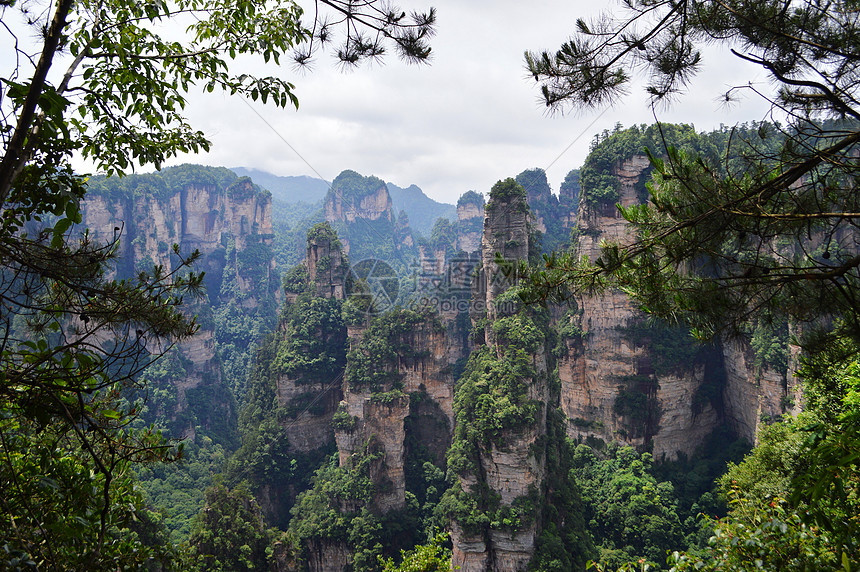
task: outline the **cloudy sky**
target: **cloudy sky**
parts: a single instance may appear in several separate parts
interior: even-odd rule
[[[280,109],[220,93],[191,95],[187,110],[193,126],[204,131],[214,144],[209,154],[181,157],[175,161],[262,169],[278,175],[308,175],[330,180],[346,168],[403,186],[415,183],[434,199],[452,203],[466,190],[488,191],[495,181],[534,167],[545,168],[554,191],[570,169],[581,166],[594,134],[614,126],[654,122],[654,116],[642,92],[637,90],[608,110],[549,116],[539,100],[539,89],[524,70],[523,51],[557,48],[573,32],[576,20],[619,5],[611,0],[558,0],[531,2],[516,0],[410,0],[401,4],[405,10],[433,5],[438,9],[438,35],[432,40],[433,56],[430,66],[409,65],[390,55],[384,62],[343,73],[331,56],[321,55],[310,72],[297,72],[289,65],[273,70],[294,82],[301,108]],[[722,108],[716,97],[729,86],[764,80],[763,74],[725,53],[707,52],[704,72],[686,97],[658,115],[660,120],[693,123],[698,130],[764,118],[764,107],[753,99],[731,109]]]
[[[544,168],[555,192],[568,170],[581,166],[594,134],[619,122],[626,126],[655,120],[642,92],[637,90],[608,110],[549,116],[539,100],[539,89],[524,71],[523,51],[557,48],[573,32],[576,19],[618,4],[604,0],[523,2],[519,0],[427,0],[438,9],[438,35],[432,40],[433,58],[430,66],[412,66],[389,56],[383,65],[365,66],[344,74],[330,56],[321,55],[310,73],[297,73],[291,68],[285,69],[296,85],[300,108],[286,110],[216,94],[195,100],[191,113],[194,123],[215,142],[209,155],[184,158],[206,164],[257,168],[281,175],[308,175],[330,180],[347,168],[404,186],[415,183],[436,200],[451,202],[468,189],[487,192],[495,181],[534,167]],[[684,99],[658,114],[660,120],[693,123],[699,131],[764,117],[764,107],[753,98],[727,110],[716,98],[729,86],[764,80],[764,75],[728,54],[714,51],[706,54],[705,70]]]

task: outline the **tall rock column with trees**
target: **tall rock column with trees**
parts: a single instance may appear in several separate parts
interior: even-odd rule
[[[617,441],[651,451],[657,459],[674,459],[678,454],[691,455],[724,420],[721,393],[725,385],[718,348],[700,347],[684,328],[673,327],[661,322],[648,323],[646,316],[623,290],[611,289],[597,294],[584,293],[576,298],[577,304],[562,319],[561,331],[565,348],[559,364],[559,374],[562,386],[562,408],[570,419],[569,434],[574,438],[596,438],[606,442]],[[582,168],[584,186],[582,190],[575,249],[578,256],[592,260],[599,258],[603,241],[630,243],[633,239],[633,229],[616,208],[616,203],[629,207],[645,203],[648,195],[645,185],[650,169],[649,159],[636,151],[656,141],[657,128],[642,126],[613,132],[595,146]],[[689,126],[664,126],[664,136],[684,144],[703,143]]]
[[[578,33],[554,54],[526,53],[526,61],[549,106],[600,106],[619,97],[636,71],[647,74],[647,93],[653,104],[677,96],[705,63],[701,45],[717,43],[738,59],[756,66],[772,81],[767,87],[745,82],[724,91],[721,98],[730,103],[745,92],[769,103],[780,136],[775,150],[732,139],[718,166],[707,158],[668,147],[663,158],[654,158],[650,204],[621,208],[622,216],[634,225],[634,242],[606,245],[596,260],[559,258],[534,276],[534,283],[546,293],[619,285],[652,314],[689,325],[698,337],[714,339],[755,329],[778,330],[786,323],[800,334],[807,405],[813,418],[830,420],[814,422],[798,456],[812,462],[789,470],[788,485],[780,491],[788,500],[766,498],[735,489],[733,514],[716,531],[711,551],[703,558],[682,555],[673,559],[680,569],[738,569],[754,561],[757,567],[781,571],[787,567],[852,569],[858,565],[857,527],[856,486],[860,464],[856,455],[860,422],[853,385],[860,334],[860,243],[857,239],[860,208],[857,186],[860,176],[860,86],[858,82],[860,19],[855,2],[844,0],[828,3],[780,0],[711,2],[695,0],[660,3],[636,0],[591,22],[578,21]],[[762,123],[757,136],[764,141],[773,135],[772,128]],[[765,350],[776,340],[761,336],[756,343]]]
[[[535,552],[540,512],[539,500],[545,477],[545,451],[541,444],[545,440],[548,396],[548,370],[545,335],[548,319],[543,309],[523,307],[516,294],[516,271],[520,261],[527,261],[529,250],[529,212],[524,189],[512,179],[498,182],[492,189],[486,211],[482,248],[483,264],[472,299],[476,323],[483,338],[473,352],[458,383],[455,398],[456,423],[453,444],[448,455],[449,468],[458,478],[441,505],[451,519],[452,539],[454,547],[452,564],[465,571],[504,570],[524,570]]]
[[[55,2],[6,2],[0,5],[1,32],[14,51],[11,67],[2,73],[3,105],[0,124],[3,152],[0,164],[0,258],[4,283],[1,322],[3,326],[0,436],[3,500],[0,525],[10,532],[2,554],[9,567],[91,570],[142,567],[151,553],[140,538],[128,531],[142,500],[130,485],[129,462],[163,459],[171,455],[154,430],[131,430],[139,404],[127,401],[139,372],[176,340],[191,337],[197,326],[176,307],[202,284],[200,276],[186,271],[198,255],[186,255],[175,248],[172,266],[144,269],[131,280],[109,280],[106,268],[119,252],[116,239],[102,245],[72,227],[82,221],[80,203],[86,192],[86,180],[74,172],[69,159],[76,151],[107,175],[120,175],[135,163],[157,167],[178,154],[207,150],[211,143],[183,117],[186,91],[193,85],[212,91],[216,88],[283,107],[297,103],[292,84],[279,77],[259,77],[231,68],[230,61],[242,56],[257,56],[266,61],[293,56],[301,63],[308,60],[320,44],[319,35],[301,23],[299,6],[290,0],[261,5],[251,2],[182,0],[168,4],[113,0],[96,4],[63,0]],[[436,12],[406,16],[397,6],[378,11],[376,1],[343,11],[346,2],[325,1],[337,16],[322,33],[330,34],[332,26],[373,32],[375,39],[349,34],[336,53],[350,65],[381,54],[386,45],[394,45],[402,57],[415,61],[427,60]],[[188,24],[181,38],[158,35],[176,17]],[[42,487],[49,478],[57,487]],[[292,49],[309,40],[297,54]]]

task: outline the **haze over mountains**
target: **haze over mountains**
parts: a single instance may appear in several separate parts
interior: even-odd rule
[[[181,165],[150,174],[91,179],[82,222],[99,239],[123,229],[121,277],[134,276],[154,266],[170,267],[173,242],[181,252],[200,250],[199,270],[205,271],[206,298],[193,307],[201,325],[199,333],[143,373],[152,394],[140,417],[190,444],[188,464],[139,472],[139,482],[153,506],[165,507],[165,525],[178,539],[194,539],[195,514],[214,514],[220,504],[201,495],[220,471],[227,486],[257,510],[249,519],[274,531],[262,540],[276,562],[269,570],[375,571],[369,563],[422,543],[435,528],[450,532],[452,566],[471,571],[583,570],[589,558],[658,562],[667,551],[695,547],[698,513],[722,516],[728,511],[710,491],[729,460],[737,463],[761,429],[796,411],[802,395],[794,377],[788,323],[770,330],[757,326],[748,337],[699,346],[685,329],[649,319],[622,290],[582,294],[563,303],[523,304],[517,267],[543,267],[560,252],[598,260],[605,242],[625,238],[631,227],[615,204],[634,206],[649,201],[651,162],[639,151],[663,135],[683,144],[685,152],[719,150],[726,145],[727,132],[696,133],[690,126],[665,126],[622,129],[601,139],[583,166],[568,173],[555,195],[542,168],[501,179],[485,193],[464,192],[455,207],[429,199],[415,184],[404,188],[346,168],[329,183],[309,177],[282,177],[260,171]],[[614,523],[609,514],[631,516]]]
[[[270,191],[275,202],[292,203],[304,202],[313,204],[323,200],[331,185],[322,179],[306,176],[281,176],[256,169],[241,167],[235,167],[230,169],[239,176],[250,176],[255,183]],[[405,188],[390,182],[386,182],[395,212],[405,211],[408,215],[411,227],[420,233],[429,235],[436,220],[441,217],[453,222],[457,219],[455,205],[436,201],[427,196],[419,187],[413,184]]]

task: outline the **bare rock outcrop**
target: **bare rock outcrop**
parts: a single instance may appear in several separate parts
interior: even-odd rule
[[[469,192],[460,197],[457,206],[457,214],[458,220],[456,225],[457,237],[457,250],[467,253],[480,252],[483,234],[484,204],[483,196],[474,192]]]
[[[577,339],[568,340],[568,354],[559,361],[559,375],[562,386],[562,406],[569,419],[568,434],[574,438],[596,438],[606,441],[615,440],[634,446],[651,448],[656,458],[674,459],[680,453],[690,455],[716,427],[725,422],[740,436],[753,441],[761,419],[781,414],[787,390],[785,376],[766,370],[757,370],[751,366],[749,346],[740,347],[737,342],[726,342],[718,349],[699,353],[688,362],[677,361],[673,366],[656,371],[652,365],[667,356],[656,355],[647,341],[651,335],[643,325],[644,316],[622,292],[610,291],[601,296],[583,296],[579,301],[579,314],[565,318],[574,321]],[[628,243],[633,240],[629,227],[614,205],[590,203],[581,195],[578,252],[593,261],[600,256],[600,242],[605,241]],[[636,186],[650,164],[645,156],[634,156],[618,165],[614,173],[619,179],[619,202],[626,207],[640,202]],[[637,328],[641,336],[630,336],[631,330]],[[638,405],[640,414],[632,415]]]
[[[529,497],[541,489],[545,471],[545,460],[540,447],[536,446],[545,431],[548,395],[546,355],[540,350],[530,355],[533,377],[525,381],[528,403],[540,403],[534,423],[508,430],[489,446],[477,446],[473,470],[459,473],[459,488],[468,495],[484,489],[503,507],[511,507],[515,502]],[[511,315],[516,312],[499,303],[500,296],[515,283],[513,269],[518,261],[528,259],[530,225],[526,194],[519,184],[510,179],[494,186],[486,210],[482,243],[482,265],[473,294],[473,315],[486,322],[485,335],[486,351],[498,353],[500,357],[508,350],[500,342],[492,326],[495,320]],[[480,531],[468,530],[455,521],[450,527],[453,546],[452,566],[468,571],[516,571],[525,570],[534,552],[539,520],[534,514],[532,519],[517,526],[489,527]],[[501,255],[507,262],[498,261],[497,254]]]
[[[330,222],[342,221],[352,223],[361,218],[374,221],[384,219],[394,224],[395,218],[392,202],[385,184],[381,184],[376,190],[364,196],[354,197],[335,190],[327,195],[324,207],[325,219]]]
[[[344,170],[333,181],[324,201],[324,218],[337,232],[345,253],[349,255],[354,262],[374,257],[379,248],[389,251],[412,248],[408,245],[414,242],[408,227],[408,217],[398,220],[386,183],[375,176],[364,176],[354,171]],[[389,250],[382,245],[391,246]]]
[[[261,300],[271,295],[269,285],[273,280],[274,260],[270,252],[254,250],[256,245],[270,245],[272,240],[271,195],[257,188],[248,178],[234,178],[225,186],[210,181],[212,175],[193,166],[174,167],[169,176],[145,175],[134,178],[123,188],[109,179],[96,178],[82,207],[82,226],[89,228],[91,237],[100,242],[119,241],[119,256],[114,273],[119,278],[131,278],[141,271],[152,272],[154,266],[161,266],[166,273],[177,266],[178,259],[173,250],[174,243],[185,256],[198,249],[201,255],[193,270],[206,272],[204,282],[212,305],[224,302],[220,298],[225,268],[229,267],[245,308],[255,308]],[[193,338],[178,345],[177,350],[190,365],[185,367],[185,378],[174,382],[177,392],[177,409],[170,418],[188,408],[188,392],[203,386],[222,386],[221,369],[217,358],[212,326],[204,326]],[[187,312],[205,315],[210,309],[187,299]],[[224,397],[223,402],[211,406],[226,408],[220,415],[228,417],[234,415],[229,400]],[[193,425],[180,429],[183,437],[192,436]],[[232,250],[232,260],[227,258],[228,244]],[[167,182],[181,180],[172,187]]]
[[[774,421],[800,403],[802,399],[800,380],[790,373],[797,368],[790,365],[786,373],[775,371],[765,365],[756,365],[754,352],[746,340],[725,340],[722,344],[726,370],[726,383],[723,395],[726,403],[726,420],[732,430],[752,443],[756,443],[758,431],[762,424]]]
[[[314,227],[310,232],[308,236],[305,264],[307,268],[309,280],[315,287],[317,296],[342,300],[346,297],[345,284],[348,272],[348,262],[339,239],[328,224],[322,224]]]

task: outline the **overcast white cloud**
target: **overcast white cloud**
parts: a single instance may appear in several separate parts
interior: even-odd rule
[[[515,0],[423,0],[438,8],[438,34],[432,41],[434,57],[430,66],[407,65],[390,55],[383,64],[343,73],[329,56],[320,56],[310,73],[298,73],[289,65],[273,70],[293,80],[300,103],[299,110],[277,108],[221,94],[192,94],[187,111],[195,128],[203,130],[214,143],[209,153],[171,161],[258,168],[280,175],[311,175],[330,180],[344,169],[351,169],[405,186],[415,183],[436,200],[451,202],[468,189],[487,192],[495,181],[533,167],[545,168],[555,191],[566,173],[582,164],[594,134],[619,122],[626,126],[655,120],[642,92],[637,90],[609,111],[548,117],[539,100],[539,89],[526,75],[523,63],[524,50],[555,49],[574,31],[575,19],[618,4],[604,0],[557,0],[534,2]],[[723,110],[714,98],[728,86],[762,78],[762,73],[729,55],[708,52],[704,63],[705,71],[684,99],[658,116],[661,120],[692,123],[700,130],[764,117],[764,107],[753,100],[735,109]],[[403,8],[425,5],[417,0],[409,0]]]

